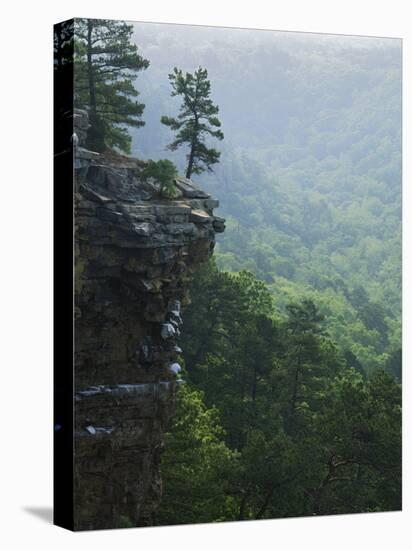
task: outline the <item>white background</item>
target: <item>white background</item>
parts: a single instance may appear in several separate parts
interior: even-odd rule
[[[115,545],[121,550],[131,548],[259,548],[350,549],[397,550],[407,548],[408,525],[411,520],[411,488],[409,470],[405,471],[404,512],[321,518],[277,520],[228,524],[81,533],[74,534],[53,526],[43,516],[50,517],[52,502],[52,23],[76,16],[264,28],[288,30],[404,37],[404,67],[411,66],[411,20],[407,12],[408,0],[301,0],[240,2],[219,0],[128,0],[7,1],[2,7],[0,39],[1,71],[0,90],[1,184],[0,207],[0,308],[2,324],[0,335],[0,423],[0,544],[4,549],[23,548],[111,548]],[[405,372],[405,455],[411,458],[409,390],[408,376]],[[404,312],[410,312],[411,294],[407,284],[411,274],[409,245],[404,255]],[[405,219],[411,202],[405,188]],[[408,134],[407,121],[409,102],[404,109],[404,128]],[[409,241],[410,223],[406,218],[404,238]],[[409,88],[411,70],[405,71],[404,85]],[[404,318],[405,348],[409,326]],[[404,140],[404,162],[410,141]],[[405,364],[411,352],[406,349]],[[404,186],[408,177],[405,165]]]

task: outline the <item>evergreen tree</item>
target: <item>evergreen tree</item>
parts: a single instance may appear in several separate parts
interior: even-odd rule
[[[131,139],[126,126],[138,127],[145,124],[141,119],[145,105],[135,100],[139,94],[134,87],[132,79],[136,77],[137,73],[149,66],[149,61],[138,54],[138,47],[130,42],[133,27],[122,21],[87,19],[75,19],[75,106],[88,109],[90,126],[88,134],[88,147],[101,152],[107,146],[115,146],[127,153],[130,152]]]
[[[305,408],[315,392],[315,386],[318,386],[322,379],[320,374],[325,368],[327,352],[324,348],[323,331],[321,324],[323,317],[319,312],[316,305],[310,300],[306,299],[299,303],[287,305],[288,317],[286,324],[285,338],[289,342],[285,353],[284,362],[286,367],[285,378],[283,384],[287,395],[286,399],[287,407],[284,414],[287,427],[292,431],[296,431],[298,427],[297,417],[301,417],[302,403]]]
[[[183,74],[182,70],[175,67],[173,73],[169,74],[172,89],[171,96],[183,96],[183,102],[178,117],[161,116],[161,122],[177,132],[176,138],[168,147],[173,151],[185,144],[189,145],[189,152],[187,156],[188,163],[185,177],[190,178],[192,173],[199,174],[206,170],[212,171],[211,166],[219,161],[220,153],[216,149],[207,147],[205,143],[207,135],[222,140],[224,135],[220,129],[221,123],[217,117],[219,110],[218,106],[214,105],[210,98],[211,88],[210,82],[207,78],[208,74],[206,69],[199,68],[194,74],[189,73]]]
[[[172,432],[166,435],[165,452],[162,459],[162,479],[164,488],[162,502],[156,520],[157,525],[206,522],[235,517],[231,513],[232,504],[227,495],[230,475],[237,467],[237,454],[229,449],[223,441],[224,433],[216,408],[207,408],[204,403],[203,393],[184,385],[177,394],[177,409]]]
[[[191,291],[192,302],[185,312],[185,330],[182,336],[185,361],[185,385],[178,395],[178,410],[173,429],[168,435],[162,470],[166,490],[158,517],[159,524],[302,516],[401,509],[401,387],[392,376],[381,370],[370,378],[359,372],[355,357],[344,358],[323,327],[325,320],[312,299],[296,301],[286,307],[287,317],[279,316],[267,286],[247,271],[236,273],[220,272],[212,261],[195,275]],[[356,368],[347,367],[351,360]]]

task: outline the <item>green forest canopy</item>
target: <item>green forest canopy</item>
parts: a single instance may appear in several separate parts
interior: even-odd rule
[[[158,114],[177,110],[178,106],[168,94],[167,77],[172,62],[184,70],[192,70],[200,64],[207,68],[225,135],[220,162],[211,175],[202,174],[200,183],[221,201],[219,214],[227,218],[227,230],[219,237],[217,250],[218,266],[229,271],[249,270],[268,283],[280,313],[286,316],[286,305],[291,301],[311,297],[326,317],[328,330],[344,351],[352,353],[368,372],[395,361],[401,346],[401,49],[399,40],[197,27],[172,27],[168,25],[135,24],[134,38],[152,65],[138,79],[142,99],[146,102],[146,126],[134,135],[133,153],[152,158],[162,158],[170,136],[158,121]],[[184,152],[168,153],[181,170],[185,166]]]
[[[273,297],[265,284],[249,272],[231,273],[219,271],[213,262],[198,273],[192,288],[193,302],[186,312],[182,342],[185,364],[184,376],[186,383],[179,392],[177,416],[172,430],[167,439],[162,464],[164,495],[157,519],[158,524],[192,523],[392,510],[401,509],[401,387],[392,375],[378,369],[367,379],[361,366],[341,352],[325,331],[325,320],[311,299],[288,305],[286,319],[280,319],[273,315]]]
[[[169,137],[159,121],[159,114],[176,112],[176,104],[169,94],[166,78],[172,64],[189,71],[200,65],[207,68],[225,134],[220,163],[212,176],[202,176],[202,185],[221,200],[221,213],[228,219],[227,230],[218,243],[216,258],[196,275],[182,337],[185,386],[180,390],[174,427],[167,437],[162,466],[164,493],[157,524],[253,519],[401,509],[401,339],[400,326],[401,242],[400,43],[395,40],[199,28],[136,24],[133,37],[151,66],[140,76],[138,88],[144,102],[146,126],[133,135],[133,153],[140,157],[162,160]],[[177,151],[170,156],[181,170],[185,163],[185,151]]]
[[[158,113],[169,112],[177,107],[168,96],[165,77],[172,62],[187,71],[199,65],[207,67],[225,135],[220,162],[212,176],[202,175],[201,182],[222,203],[219,213],[227,218],[227,229],[218,241],[216,260],[196,275],[182,338],[186,385],[179,396],[176,422],[167,442],[162,468],[165,489],[158,524],[252,519],[401,509],[401,171],[401,42],[377,39],[182,27],[177,31],[166,25],[136,25],[134,37],[152,64],[139,81],[142,98],[146,99],[146,127],[134,137],[134,152],[142,157],[162,158],[169,137],[158,122]],[[170,156],[180,169],[184,168],[184,152]]]

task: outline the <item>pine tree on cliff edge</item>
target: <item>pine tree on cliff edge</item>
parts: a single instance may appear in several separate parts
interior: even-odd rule
[[[194,74],[189,73],[183,74],[182,70],[175,68],[169,77],[172,88],[171,96],[182,96],[183,100],[178,117],[161,116],[161,122],[177,132],[175,140],[167,147],[173,151],[187,143],[190,148],[187,157],[188,163],[185,177],[190,178],[192,173],[199,174],[205,170],[212,171],[212,165],[219,162],[220,152],[213,148],[209,148],[204,144],[208,135],[221,140],[225,137],[220,129],[221,123],[217,117],[220,108],[214,104],[210,98],[211,88],[207,70],[200,67]]]
[[[127,126],[139,127],[145,125],[141,118],[145,105],[135,100],[139,94],[135,88],[133,81],[139,71],[146,69],[150,62],[139,55],[137,46],[131,42],[133,27],[122,21],[90,19],[75,19],[75,77],[74,81],[75,99],[75,107],[88,108],[91,127],[88,132],[88,145],[92,150],[101,151],[106,147],[117,147],[126,153],[130,153],[131,138]]]

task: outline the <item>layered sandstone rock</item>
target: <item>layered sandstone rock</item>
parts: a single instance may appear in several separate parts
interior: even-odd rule
[[[164,432],[171,427],[178,388],[181,382],[178,365],[181,351],[178,344],[182,323],[182,312],[189,299],[188,286],[193,272],[212,255],[216,232],[224,231],[224,221],[212,214],[219,203],[190,181],[180,177],[176,179],[177,198],[172,200],[162,197],[157,182],[140,180],[139,173],[144,165],[141,161],[113,154],[96,155],[79,147],[76,154],[75,213],[75,510],[75,529],[93,529],[132,525],[151,525],[161,498],[161,456]]]

